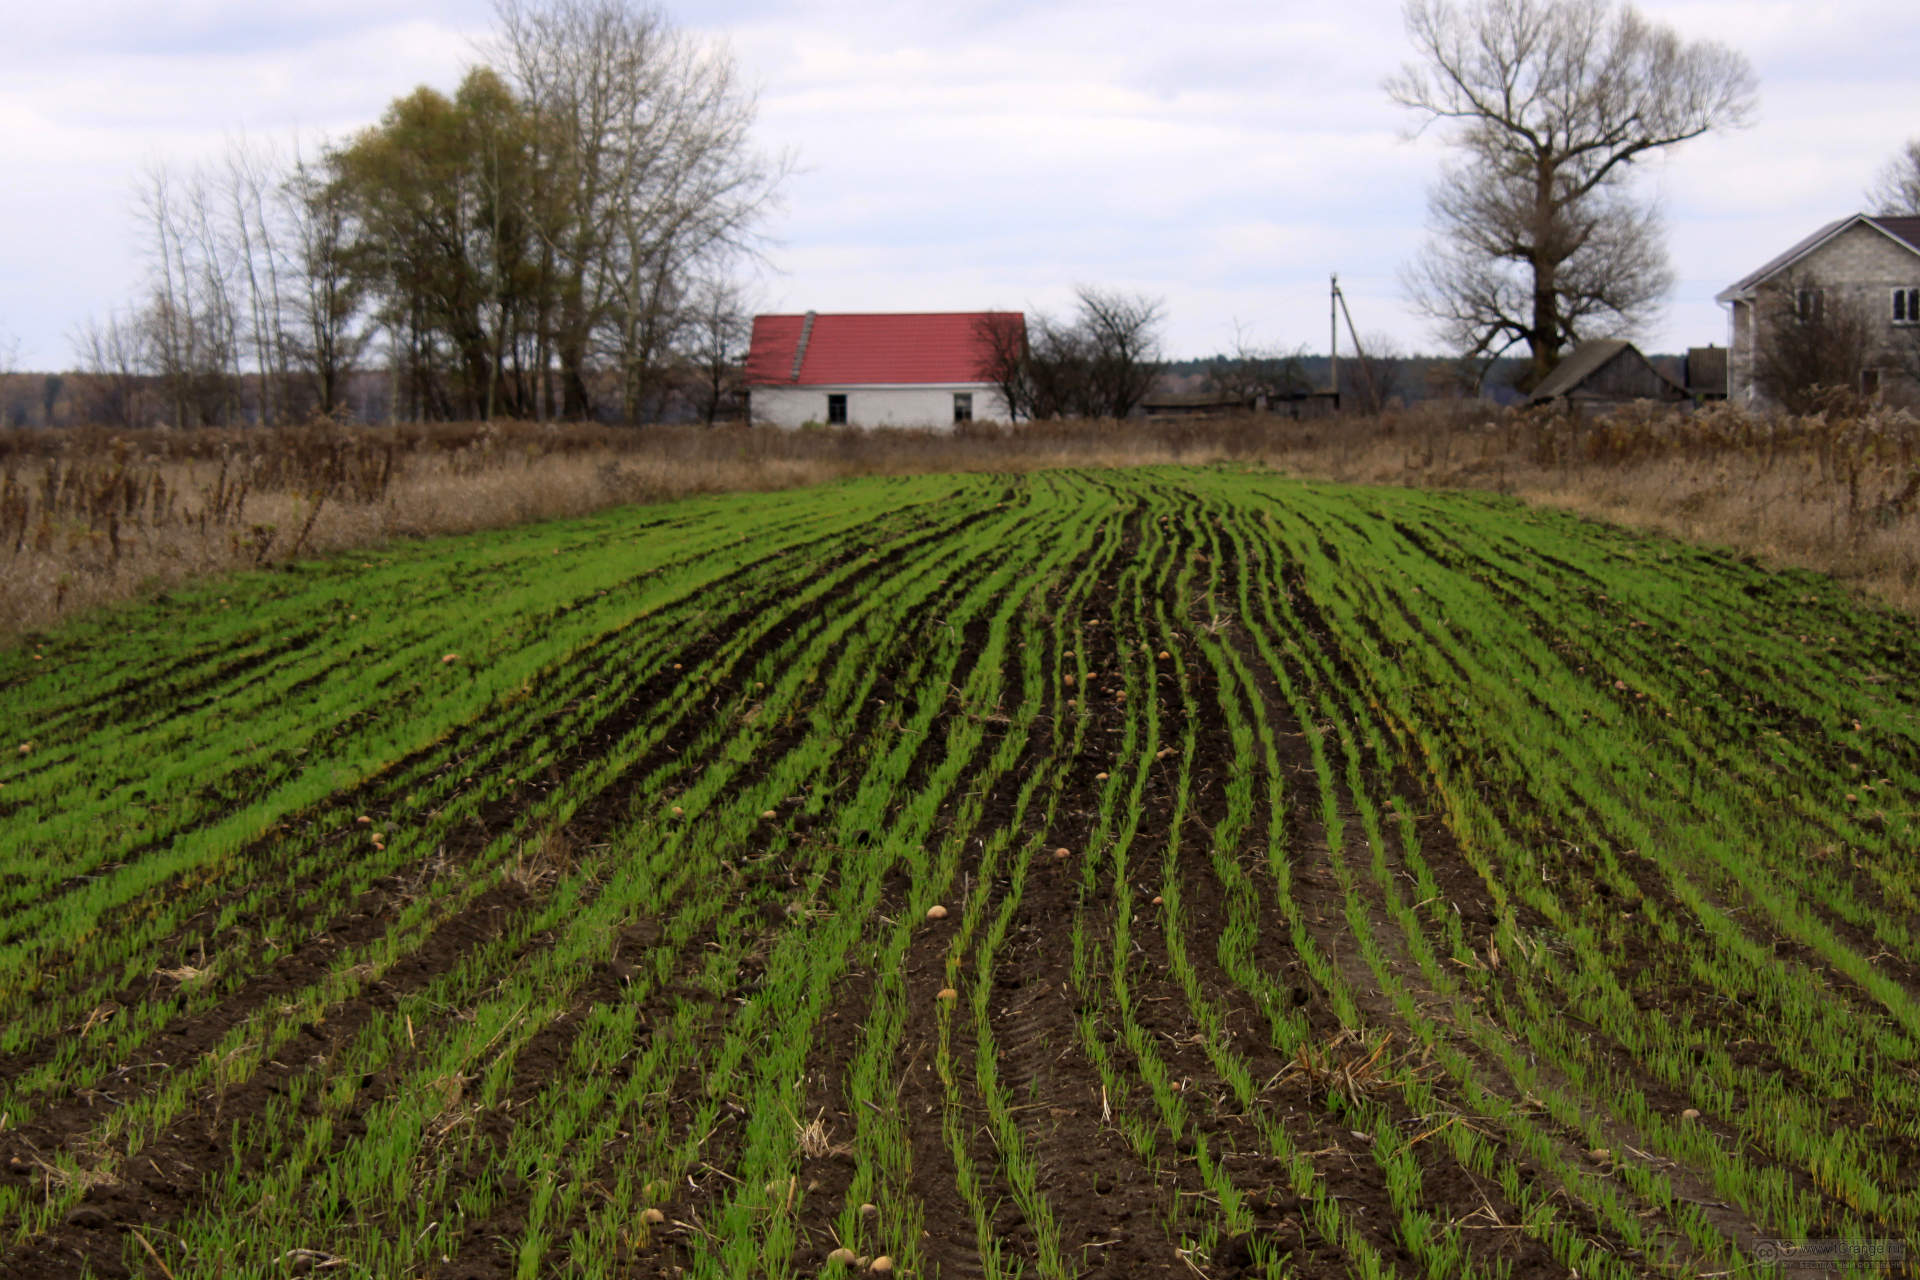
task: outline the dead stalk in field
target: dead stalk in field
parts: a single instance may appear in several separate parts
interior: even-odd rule
[[[864,476],[1218,463],[1259,466],[1318,481],[1497,490],[1543,505],[1737,549],[1767,564],[1830,572],[1894,606],[1920,612],[1920,422],[1874,406],[1789,419],[1766,419],[1721,405],[1690,414],[1628,408],[1606,419],[1559,417],[1432,401],[1385,415],[1296,421],[1265,414],[1191,421],[1049,422],[1005,428],[982,423],[954,433],[568,425],[514,423],[120,432],[85,427],[0,433],[0,636],[16,637],[82,610],[236,569],[642,503],[725,492],[778,490]]]

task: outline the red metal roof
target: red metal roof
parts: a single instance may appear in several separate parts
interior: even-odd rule
[[[1024,328],[1024,314],[1016,312],[756,315],[745,375],[750,385],[836,385],[976,383],[986,381],[981,370],[986,351],[977,330],[983,319],[1003,318]]]

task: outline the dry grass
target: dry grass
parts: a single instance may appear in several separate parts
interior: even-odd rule
[[[1920,613],[1920,533],[1915,526],[1920,424],[1902,414],[1873,411],[1769,422],[1725,407],[1690,415],[1628,411],[1602,423],[1451,405],[1368,418],[1294,422],[1265,416],[1185,422],[1080,422],[969,428],[954,434],[511,424],[117,433],[90,428],[0,433],[0,635],[17,636],[84,609],[219,572],[293,558],[716,492],[783,489],[866,475],[1236,461],[1333,481],[1492,489],[1597,517],[1730,547],[1770,563],[1827,571],[1896,606]]]

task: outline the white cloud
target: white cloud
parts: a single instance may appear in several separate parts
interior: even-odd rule
[[[1407,121],[1378,87],[1405,56],[1397,0],[1357,0],[1336,10],[1304,0],[1211,0],[1204,4],[960,1],[936,7],[853,0],[668,0],[680,20],[727,43],[747,77],[761,86],[761,141],[798,154],[764,290],[777,306],[852,309],[1068,305],[1076,281],[1137,289],[1166,298],[1171,349],[1201,355],[1231,342],[1235,320],[1262,340],[1325,347],[1327,273],[1338,270],[1360,326],[1425,346],[1424,328],[1400,295],[1395,273],[1424,240],[1425,187],[1445,152],[1440,137],[1402,138]],[[9,195],[0,205],[0,333],[18,333],[29,365],[66,364],[68,330],[132,296],[139,272],[128,198],[143,165],[211,160],[231,135],[339,134],[373,122],[391,99],[424,82],[451,88],[490,19],[488,0],[298,0],[270,7],[227,0],[85,0],[17,15],[0,56],[0,135],[9,138]],[[1920,40],[1907,0],[1835,0],[1813,9],[1794,0],[1642,0],[1648,15],[1747,51],[1762,80],[1761,120],[1751,131],[1692,142],[1644,174],[1664,200],[1679,288],[1648,344],[1667,349],[1723,335],[1713,292],[1822,222],[1856,208],[1876,169],[1916,127],[1902,105]]]

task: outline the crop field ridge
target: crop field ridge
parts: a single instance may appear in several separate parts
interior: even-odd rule
[[[256,572],[70,622],[0,657],[0,1276],[785,1277],[1620,1277],[1751,1273],[1794,1240],[1920,1241],[1920,699],[1911,621],[1854,604],[1832,583],[1486,496],[1310,485],[1243,468],[1148,468],[872,479],[774,495],[721,495]]]

